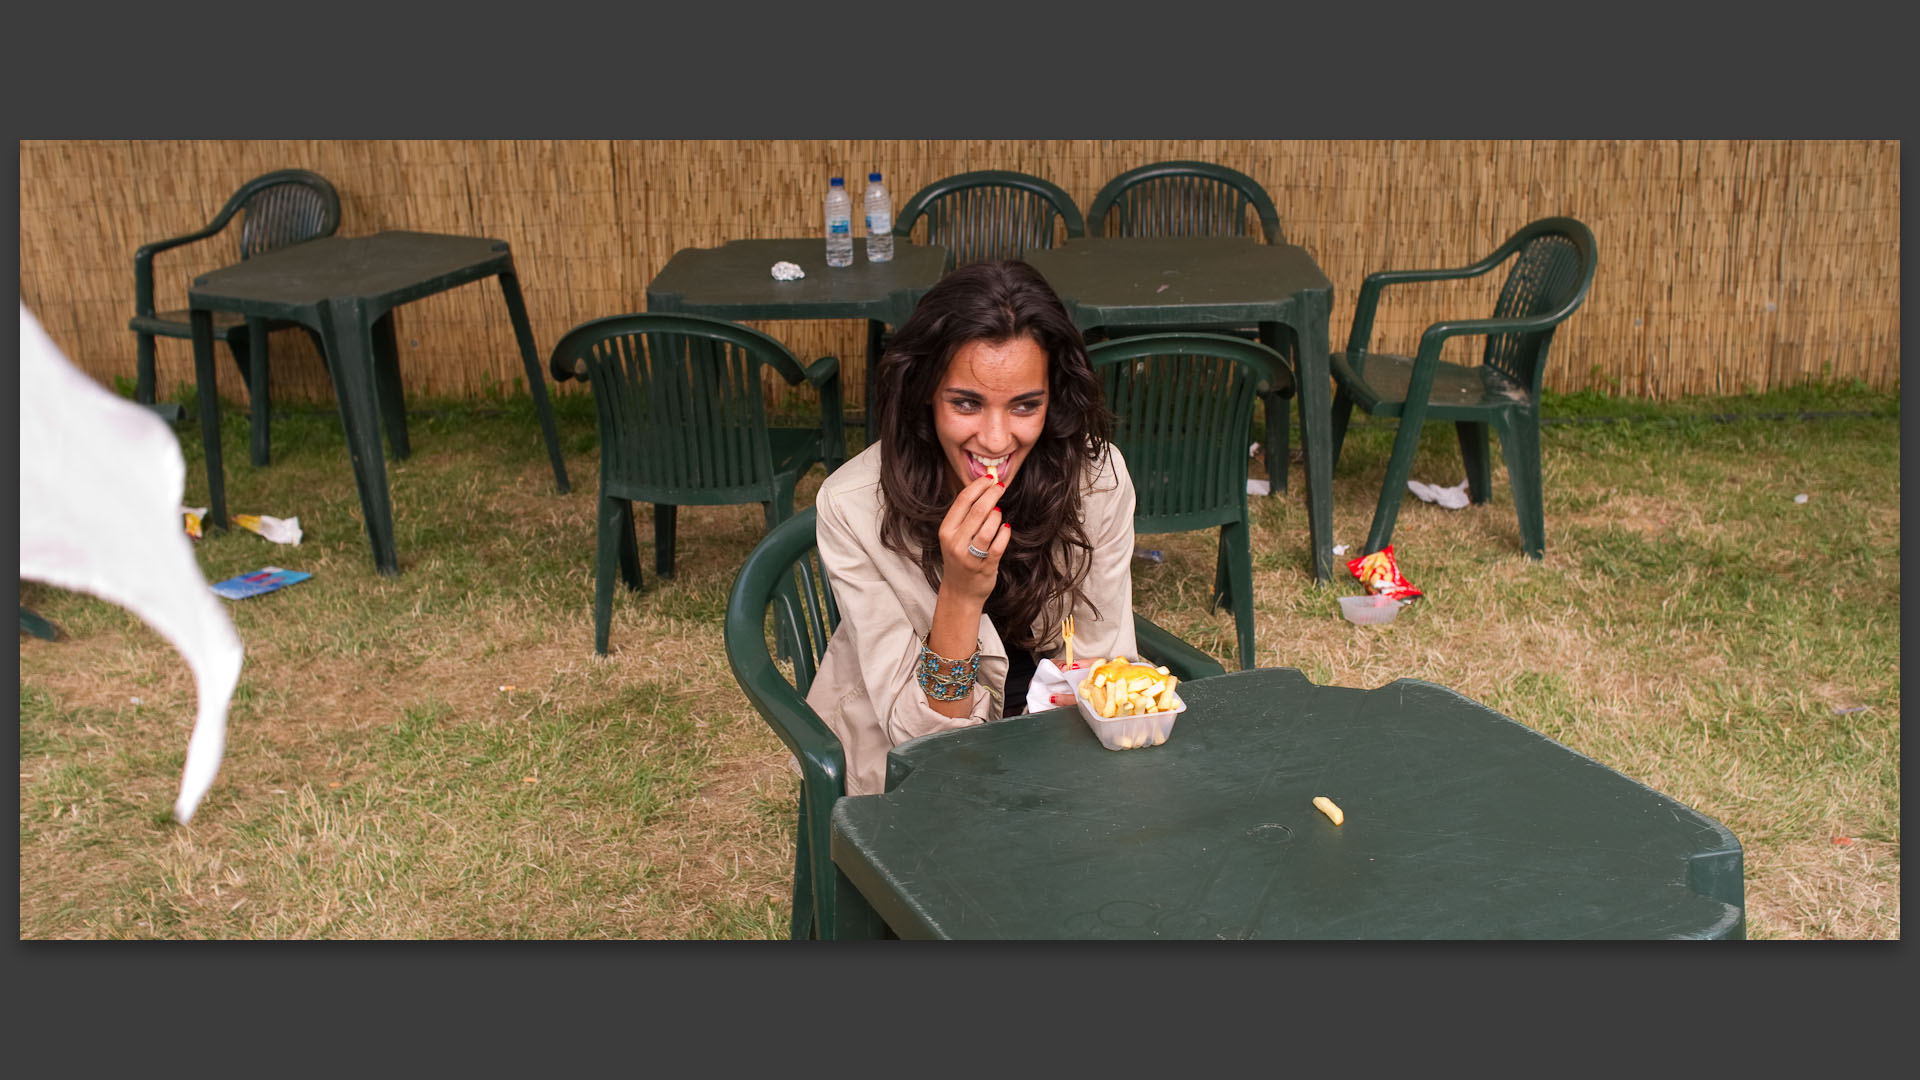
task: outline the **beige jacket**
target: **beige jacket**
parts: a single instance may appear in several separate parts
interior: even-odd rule
[[[843,744],[847,765],[846,790],[849,795],[883,792],[888,750],[920,735],[1001,719],[1008,664],[1006,647],[984,613],[979,623],[980,663],[970,716],[951,718],[932,710],[916,680],[921,645],[931,625],[937,595],[914,560],[884,547],[881,540],[880,446],[876,442],[827,477],[816,497],[818,549],[842,617],[806,699]],[[1075,610],[1075,658],[1138,656],[1130,599],[1135,491],[1122,455],[1116,447],[1091,470],[1081,501],[1094,564],[1083,588],[1099,612]],[[1058,663],[1059,620],[1064,611],[1049,612],[1036,630]]]

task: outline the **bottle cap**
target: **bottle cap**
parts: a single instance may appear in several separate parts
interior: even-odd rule
[[[842,177],[835,176],[830,179],[830,186],[844,186],[844,182]]]
[[[869,181],[872,183],[877,183],[881,181],[883,175],[879,172],[873,172],[869,174]]]

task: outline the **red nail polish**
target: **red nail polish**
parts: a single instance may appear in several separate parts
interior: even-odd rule
[[[1010,523],[1003,522],[1002,529],[1010,529]]]

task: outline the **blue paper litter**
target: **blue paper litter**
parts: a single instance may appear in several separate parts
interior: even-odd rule
[[[311,578],[311,573],[269,566],[260,570],[236,576],[213,585],[212,590],[218,595],[228,599],[242,599],[273,591]]]

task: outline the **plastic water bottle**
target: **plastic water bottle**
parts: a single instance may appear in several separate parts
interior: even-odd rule
[[[851,265],[853,255],[851,229],[851,202],[842,177],[835,176],[831,178],[825,205],[826,209],[826,262],[829,267],[846,267]]]
[[[871,263],[889,262],[894,254],[893,219],[892,206],[889,192],[882,182],[882,173],[871,172],[864,197],[864,207],[866,235],[865,240],[867,260]]]

